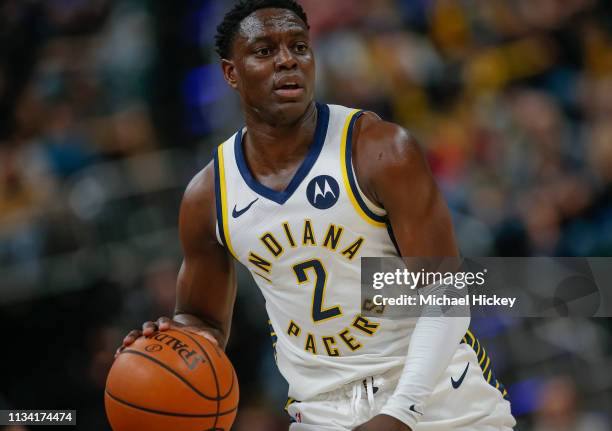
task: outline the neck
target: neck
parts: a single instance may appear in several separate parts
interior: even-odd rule
[[[316,104],[312,102],[299,119],[291,124],[277,124],[264,120],[255,113],[246,112],[246,122],[247,132],[243,139],[243,146],[246,158],[251,166],[256,165],[259,171],[273,172],[279,169],[283,169],[297,161],[302,160],[307,153],[313,140],[316,128],[317,118]]]

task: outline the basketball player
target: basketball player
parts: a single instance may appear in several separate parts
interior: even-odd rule
[[[236,290],[233,260],[241,262],[252,274],[264,295],[275,347],[277,365],[289,384],[288,412],[293,420],[291,431],[351,430],[370,431],[510,430],[514,423],[503,386],[493,376],[489,357],[468,328],[470,318],[426,317],[398,320],[366,318],[360,314],[360,258],[364,256],[458,256],[448,210],[414,138],[402,128],[363,111],[318,103],[314,101],[315,61],[309,38],[307,17],[301,7],[292,0],[240,1],[224,18],[218,29],[216,44],[226,82],[240,95],[246,125],[216,149],[214,160],[195,177],[186,190],[180,211],[180,234],[185,257],[178,277],[176,307],[174,319],[163,317],[129,333],[122,344],[129,345],[139,336],[180,325],[215,340],[224,348],[228,338]]]

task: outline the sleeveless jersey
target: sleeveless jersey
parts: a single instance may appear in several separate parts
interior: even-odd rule
[[[398,256],[384,210],[371,202],[359,189],[351,161],[351,142],[354,123],[363,112],[340,106],[317,104],[318,115],[314,140],[305,159],[284,191],[275,191],[258,182],[247,167],[242,145],[243,129],[218,147],[214,157],[218,240],[241,263],[249,270],[264,296],[279,370],[289,384],[289,397],[303,400],[364,377],[383,373],[403,365],[416,319],[395,320],[367,318],[361,315],[360,274],[360,257]]]

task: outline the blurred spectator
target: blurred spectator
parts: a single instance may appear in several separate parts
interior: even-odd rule
[[[143,287],[129,292],[124,301],[126,318],[130,322],[143,322],[156,317],[173,315],[175,301],[175,293],[176,277],[179,269],[175,262],[167,258],[163,258],[153,261],[143,272],[143,280],[139,284]]]
[[[540,404],[533,431],[604,431],[609,430],[612,424],[604,416],[581,412],[575,386],[570,378],[558,377],[550,381],[543,387],[539,396],[539,402]]]

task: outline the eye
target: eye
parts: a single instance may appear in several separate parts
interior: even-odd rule
[[[268,47],[261,47],[263,48],[259,48],[256,50],[256,54],[260,56],[267,56],[271,54],[271,49]]]
[[[296,52],[301,53],[307,52],[308,46],[306,43],[302,42],[298,42],[295,46],[295,48]]]

